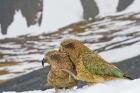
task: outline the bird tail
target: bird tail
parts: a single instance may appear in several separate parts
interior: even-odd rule
[[[131,80],[133,80],[135,79],[131,77],[125,74],[124,73],[124,78]]]

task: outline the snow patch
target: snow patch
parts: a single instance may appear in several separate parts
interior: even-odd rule
[[[124,47],[111,50],[102,52],[100,54],[103,58],[109,62],[116,62],[123,61],[123,60],[131,58],[139,55],[140,53],[140,51],[136,50],[140,48],[140,42],[139,42],[137,43],[136,43],[132,45]]]
[[[109,15],[116,12],[116,10],[119,0],[105,0],[107,1],[103,0],[95,0],[99,8],[99,16],[104,16]]]
[[[114,80],[103,83],[101,83],[89,86],[85,86],[82,88],[76,89],[72,89],[62,90],[58,92],[61,93],[139,93],[140,91],[140,79],[136,79],[131,81],[129,80]],[[53,89],[47,89],[49,90],[42,91],[40,90],[28,91],[20,92],[23,93],[55,93],[55,90]],[[2,92],[5,93],[19,93],[17,92]]]
[[[47,4],[43,7],[45,8],[44,13],[47,13],[46,16],[47,17],[46,20],[47,27],[46,28],[49,32],[52,31],[54,31],[59,28],[67,25],[71,23],[73,23],[81,20],[82,16],[82,10],[83,12],[82,7],[80,1],[81,0],[60,0],[62,1],[56,0],[45,0],[44,5],[45,3]],[[45,16],[44,14],[43,16]]]

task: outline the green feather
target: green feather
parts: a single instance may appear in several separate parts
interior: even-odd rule
[[[87,70],[91,73],[94,73],[98,75],[104,75],[102,76],[107,75],[116,77],[123,78],[123,73],[115,66],[109,63],[108,63],[95,53],[86,53],[81,55],[81,60],[83,63],[86,69]]]
[[[112,75],[119,78],[123,78],[124,74],[119,70],[117,69],[113,69],[112,71]]]

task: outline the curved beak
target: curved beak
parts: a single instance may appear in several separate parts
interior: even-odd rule
[[[44,68],[45,59],[43,57],[42,61],[42,65]]]

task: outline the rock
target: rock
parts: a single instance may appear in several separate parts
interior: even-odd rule
[[[117,9],[118,13],[120,11],[126,10],[125,9],[131,5],[134,1],[135,0],[119,0],[119,4],[118,4]]]
[[[94,19],[97,14],[98,16],[99,10],[97,6],[95,1],[93,0],[81,0],[81,2],[83,9],[83,15],[84,19],[88,20],[90,18]]]

